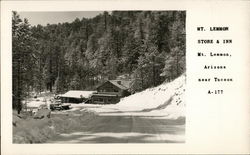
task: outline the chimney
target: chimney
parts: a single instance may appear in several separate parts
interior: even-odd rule
[[[117,81],[118,84],[121,85],[121,81]]]

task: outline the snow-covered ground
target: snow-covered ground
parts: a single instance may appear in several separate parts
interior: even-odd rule
[[[170,83],[164,83],[156,87],[147,89],[143,91],[129,96],[121,99],[119,103],[115,105],[105,105],[101,106],[92,105],[88,105],[87,109],[91,110],[100,114],[101,115],[117,115],[117,111],[120,111],[119,115],[124,115],[149,116],[164,116],[161,118],[176,119],[181,117],[185,117],[185,105],[186,107],[185,98],[185,74],[184,74]],[[81,106],[87,106],[86,104]]]
[[[29,98],[22,101],[23,105],[23,108],[26,109],[26,108],[28,109],[32,109],[32,110],[34,113],[37,112],[38,108],[42,105],[48,106],[46,107],[49,108],[50,104],[53,102],[54,98],[53,99],[53,94],[49,92],[42,92],[38,95],[39,96],[35,98],[33,97]],[[33,93],[35,94],[31,96],[35,96],[36,93]]]
[[[173,119],[177,119],[181,117],[185,117],[185,108],[186,104],[185,99],[185,86],[186,86],[185,82],[186,76],[184,74],[179,77],[173,81],[169,83],[164,83],[156,87],[147,89],[143,91],[129,96],[124,98],[122,98],[120,102],[114,105],[107,105],[81,104],[71,104],[71,110],[62,111],[63,113],[66,112],[79,110],[80,111],[90,111],[95,112],[100,115],[123,115],[146,116],[161,116],[161,118]],[[43,104],[49,105],[53,100],[51,96],[45,96],[36,98],[34,98],[27,101],[27,107],[38,107]]]
[[[185,79],[186,79],[185,74],[169,83],[164,83],[156,87],[147,89],[143,91],[124,98],[118,103],[113,105],[79,104],[71,104],[71,109],[67,110],[53,112],[53,113],[66,114],[72,114],[70,115],[85,117],[86,112],[90,111],[95,113],[90,121],[84,122],[83,127],[73,133],[61,134],[49,140],[48,143],[181,143],[185,142],[185,108],[186,104],[185,99],[185,86],[186,88]],[[31,99],[28,103],[28,105],[33,107],[52,102],[52,96],[48,97],[44,96],[36,99]]]
[[[24,103],[27,103],[27,107],[35,107],[33,108],[37,107],[36,108],[40,106],[41,105],[47,104],[51,102],[43,97],[39,97],[39,98],[30,99],[27,101],[25,102],[24,100]]]

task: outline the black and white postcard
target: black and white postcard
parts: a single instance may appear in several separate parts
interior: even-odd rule
[[[250,5],[248,1],[209,1],[194,2],[154,1],[53,1],[3,1],[1,7],[1,130],[2,154],[167,154],[208,153],[215,154],[222,153],[239,154],[250,153],[250,126],[249,122],[250,114],[250,74],[249,70],[250,60],[250,46],[249,13]]]

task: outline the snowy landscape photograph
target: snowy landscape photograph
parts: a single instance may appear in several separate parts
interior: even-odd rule
[[[13,143],[18,144],[44,143],[49,144],[69,144],[128,143],[185,143],[186,111],[186,101],[185,97],[186,87],[186,11],[144,11],[98,11],[44,12],[26,12],[12,11],[12,125]]]

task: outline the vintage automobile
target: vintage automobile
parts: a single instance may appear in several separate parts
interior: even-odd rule
[[[53,104],[52,102],[50,105],[50,108],[52,111],[57,110],[66,110],[70,109],[70,105],[72,104],[66,103],[61,103],[61,100],[55,100]]]

